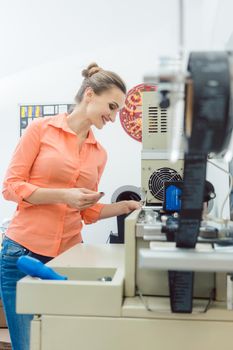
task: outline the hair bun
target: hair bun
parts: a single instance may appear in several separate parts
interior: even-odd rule
[[[89,64],[87,68],[82,71],[82,76],[85,78],[89,78],[93,75],[97,73],[103,69],[96,64],[97,63],[92,63],[90,64]]]

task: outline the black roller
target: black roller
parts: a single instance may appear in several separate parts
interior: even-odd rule
[[[206,166],[208,153],[212,152],[217,154],[225,151],[229,143],[232,131],[233,120],[232,115],[230,70],[229,55],[225,52],[196,52],[190,54],[188,65],[188,69],[190,73],[190,78],[189,82],[186,86],[185,125],[185,132],[187,139],[188,148],[184,160],[184,168],[183,189],[181,197],[181,207],[177,233],[175,236],[176,246],[182,248],[194,248],[196,244],[202,218],[203,200],[205,193]],[[173,312],[192,312],[192,304],[194,273],[191,271],[185,273],[180,271],[169,271],[169,280],[171,308]]]

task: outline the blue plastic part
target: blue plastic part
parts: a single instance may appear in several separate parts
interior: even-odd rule
[[[33,277],[38,277],[42,279],[55,280],[67,280],[67,277],[61,275],[56,272],[51,268],[43,264],[40,260],[27,256],[21,256],[17,261],[17,268],[26,274],[29,275]]]
[[[167,187],[166,192],[166,210],[173,211],[179,211],[181,208],[181,189],[175,186],[175,185],[171,185]]]

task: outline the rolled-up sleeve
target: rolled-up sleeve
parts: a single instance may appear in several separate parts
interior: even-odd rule
[[[85,224],[90,224],[95,223],[99,219],[102,208],[106,205],[101,203],[96,203],[96,204],[82,211],[81,212],[81,216]]]
[[[106,205],[101,203],[96,203],[96,204],[86,209],[81,211],[81,216],[85,224],[90,224],[94,223],[99,220],[101,209]],[[104,158],[102,163],[98,169],[98,179],[95,186],[94,191],[98,191],[98,186],[105,167],[107,160],[107,155],[105,151],[104,152]]]
[[[40,133],[41,125],[40,118],[37,120],[33,121],[26,129],[17,146],[14,153],[6,174],[3,185],[3,190],[2,192],[3,196],[6,200],[10,200],[26,206],[31,204],[22,201],[26,198],[32,194],[39,187],[30,183],[29,182],[29,176],[32,165],[39,152],[40,146]]]

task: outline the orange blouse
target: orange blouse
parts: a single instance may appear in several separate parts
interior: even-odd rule
[[[23,199],[31,195],[37,188],[68,188],[79,187],[97,191],[99,182],[107,160],[107,153],[96,140],[90,129],[88,137],[83,144],[80,153],[77,142],[77,136],[69,127],[67,123],[67,114],[61,114],[56,116],[35,119],[26,129],[15,151],[6,175],[3,186],[3,198],[19,203],[6,235],[26,248],[38,254],[54,257],[76,244],[82,241],[81,231],[82,227],[82,220],[87,224],[97,221],[104,204],[97,203],[93,206],[82,211],[72,208],[63,203],[53,204],[44,204],[36,205],[28,203]]]

